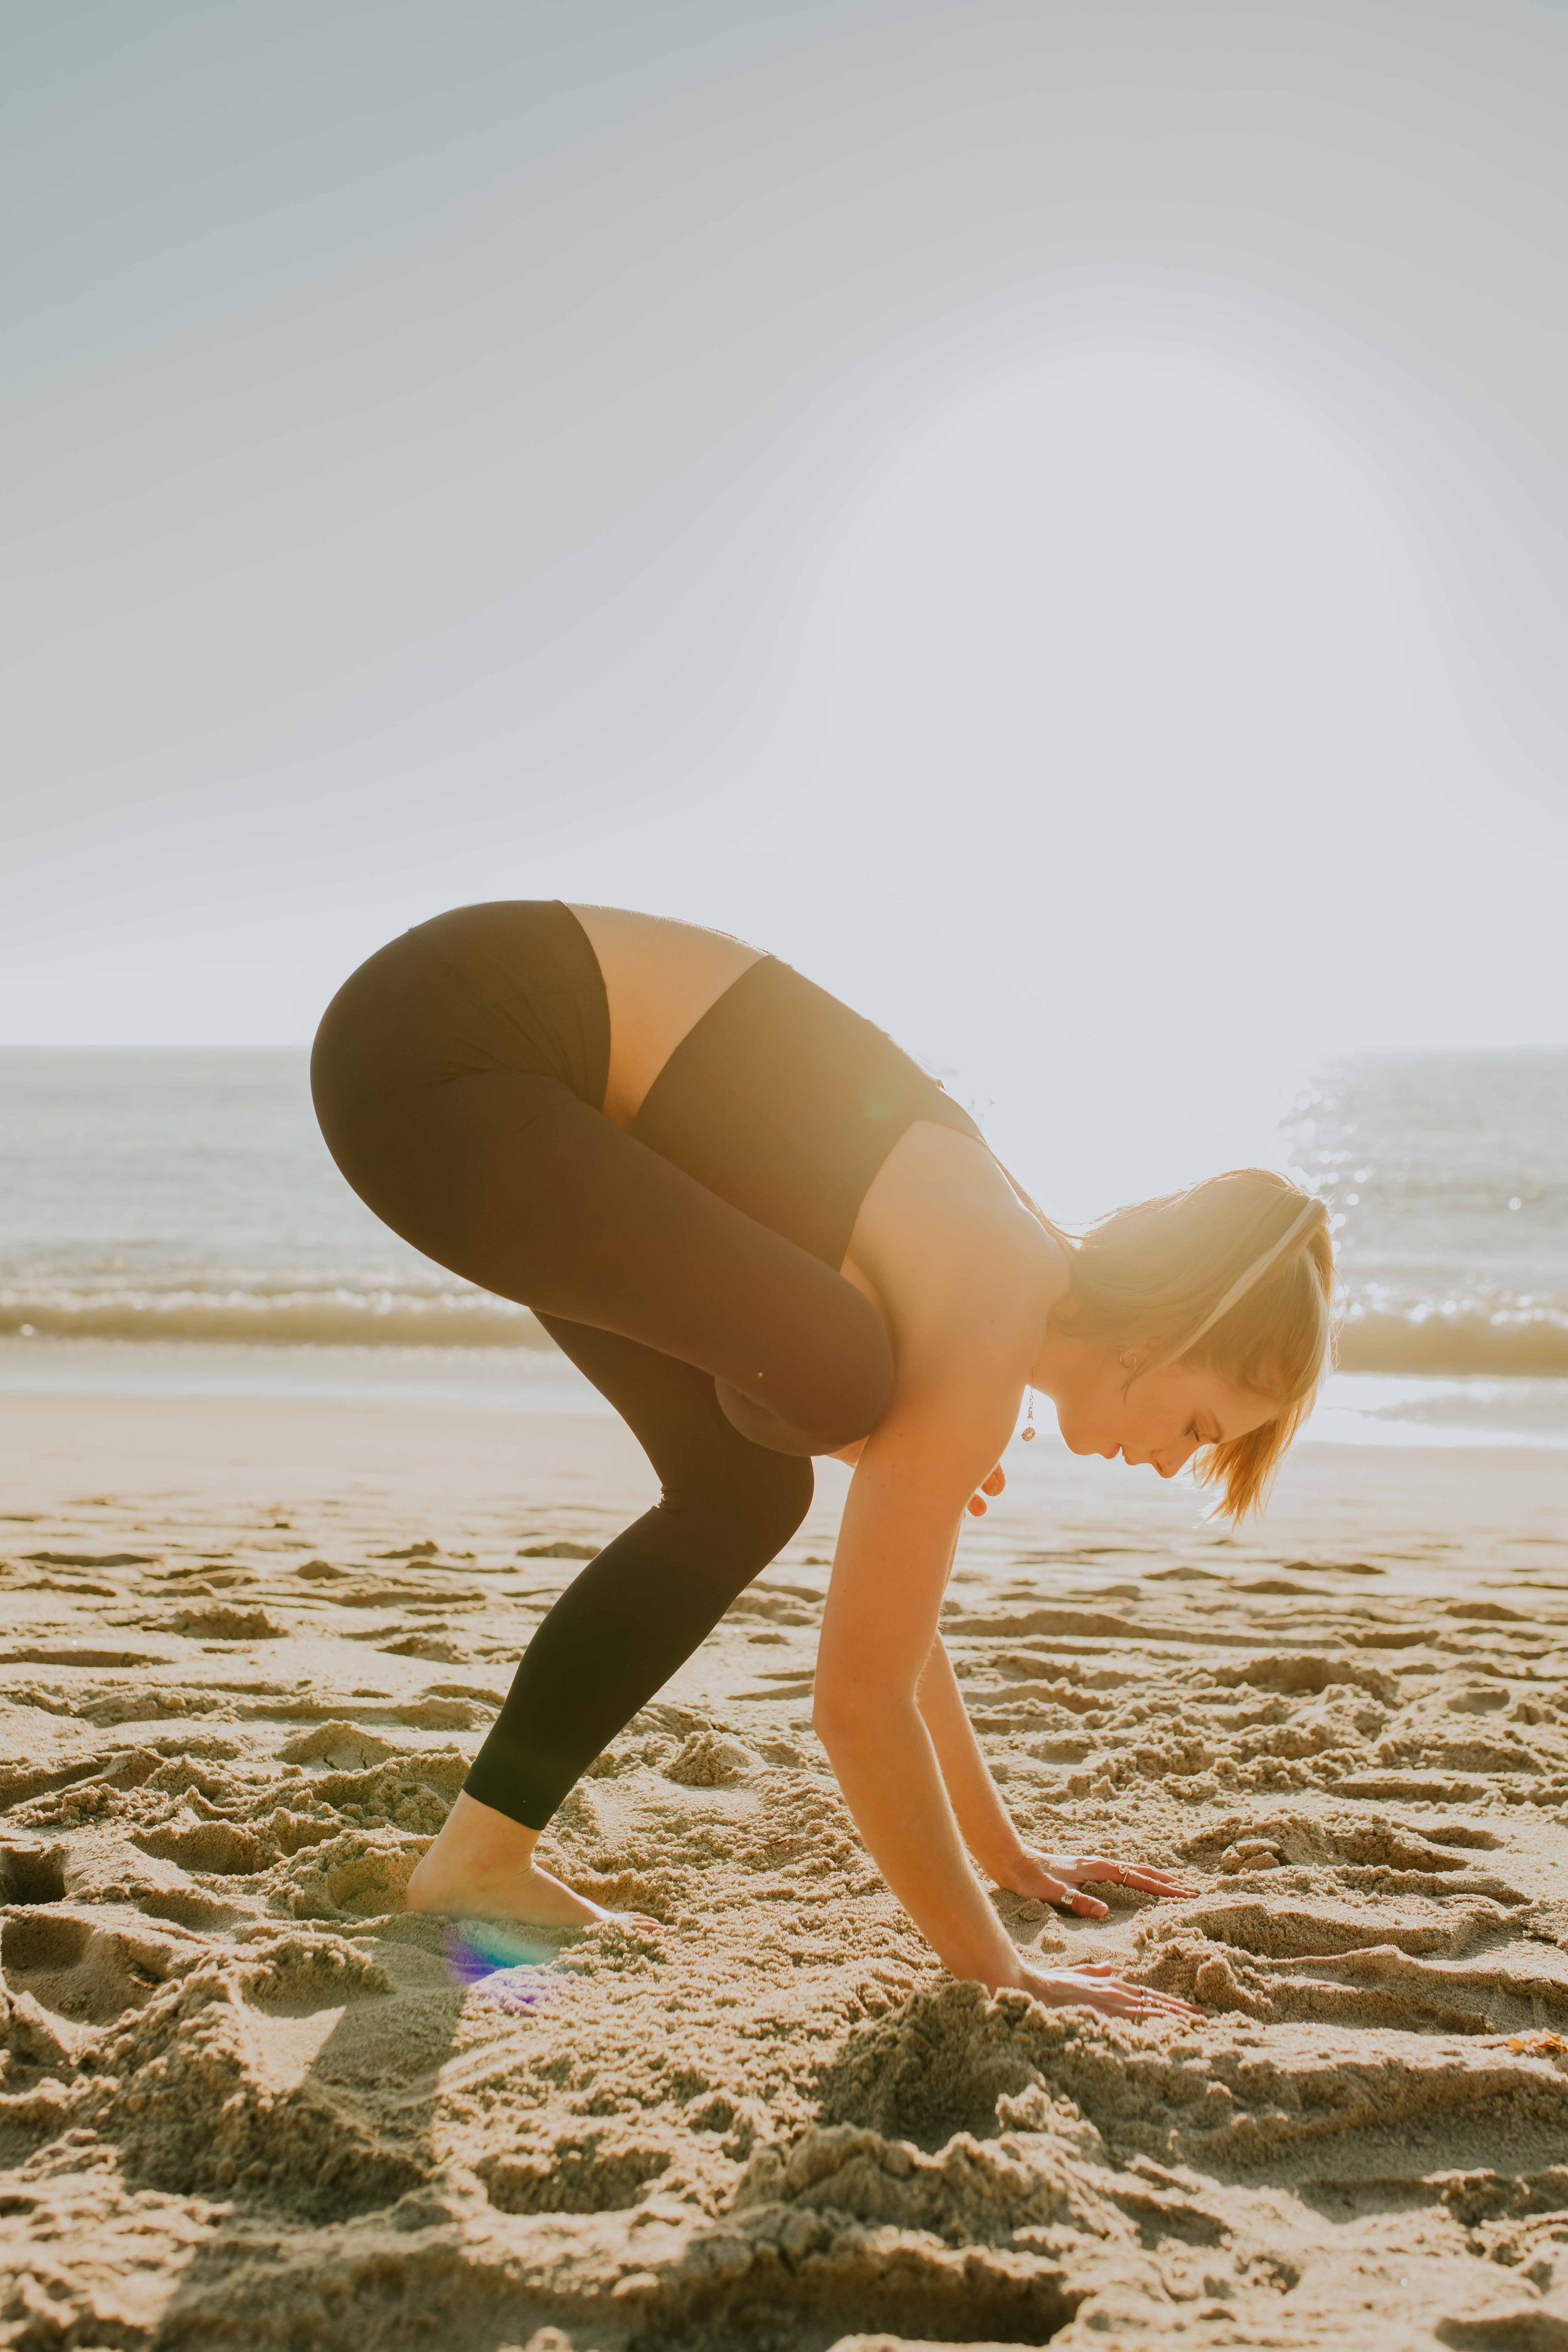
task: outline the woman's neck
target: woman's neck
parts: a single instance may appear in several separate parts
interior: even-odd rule
[[[1097,1370],[1104,1350],[1100,1343],[1075,1337],[1058,1327],[1053,1310],[1028,1376],[1031,1387],[1058,1402],[1068,1391],[1079,1388]]]

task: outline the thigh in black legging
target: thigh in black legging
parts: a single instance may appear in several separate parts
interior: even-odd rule
[[[800,1525],[813,1496],[810,1461],[754,1446],[737,1433],[717,1405],[711,1380],[691,1367],[617,1335],[544,1316],[545,1328],[632,1427],[661,1481],[660,1500],[584,1569],[537,1628],[500,1715],[466,1781],[468,1794],[528,1827],[542,1829],[582,1771],[698,1647],[738,1593],[773,1559]]]
[[[866,1434],[889,1406],[894,1366],[886,1331],[871,1303],[835,1269],[734,1206],[619,1128],[547,1073],[499,1066],[466,1067],[457,1054],[447,1066],[430,1050],[408,1070],[398,1064],[395,1041],[375,1040],[375,1055],[346,1016],[328,1015],[312,1062],[312,1081],[321,1129],[344,1176],[378,1215],[426,1255],[494,1293],[552,1316],[606,1330],[696,1366],[723,1384],[737,1414],[764,1444],[771,1429],[800,1450],[828,1452]]]

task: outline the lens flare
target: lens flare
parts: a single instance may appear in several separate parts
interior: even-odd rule
[[[554,1948],[499,1922],[466,1920],[449,1926],[443,1940],[443,1956],[449,1973],[464,1989],[501,2008],[520,2012],[537,2010],[557,1997],[560,1988],[550,1976],[550,1964],[556,1956]]]

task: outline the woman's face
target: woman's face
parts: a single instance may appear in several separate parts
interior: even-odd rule
[[[1055,1400],[1061,1435],[1072,1452],[1154,1467],[1163,1478],[1174,1475],[1202,1445],[1240,1437],[1275,1416],[1278,1401],[1236,1386],[1215,1371],[1174,1362],[1138,1379],[1115,1349],[1108,1349]]]

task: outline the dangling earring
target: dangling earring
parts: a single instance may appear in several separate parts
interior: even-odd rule
[[[1026,1423],[1021,1433],[1022,1442],[1032,1442],[1037,1434],[1034,1420],[1035,1403],[1034,1392],[1032,1387],[1028,1391],[1028,1404]]]

